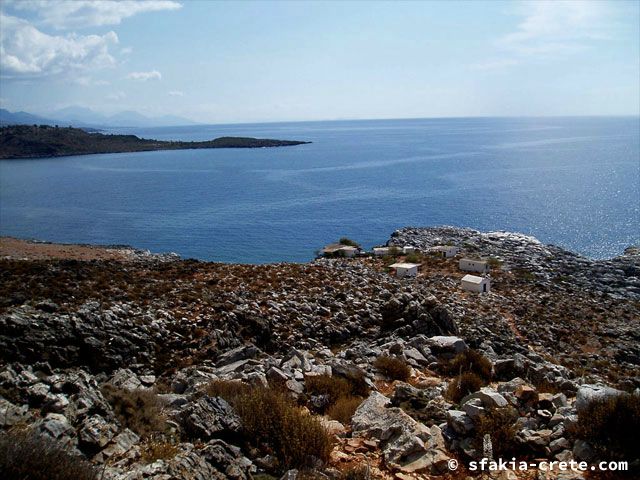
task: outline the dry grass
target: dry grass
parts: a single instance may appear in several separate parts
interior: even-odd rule
[[[316,418],[302,412],[284,392],[262,387],[249,387],[245,389],[236,385],[226,386],[220,384],[229,382],[215,382],[217,392],[232,405],[242,420],[243,427],[246,438],[253,446],[273,455],[277,458],[281,469],[311,467],[318,461],[323,462],[328,461],[332,446],[332,440],[320,423]]]
[[[329,417],[340,422],[344,425],[350,424],[352,416],[363,401],[362,397],[346,396],[340,398],[332,405],[328,408],[326,412]]]
[[[95,468],[88,462],[72,454],[52,440],[26,430],[14,430],[0,433],[0,477],[9,480],[94,480],[98,478]]]
[[[154,436],[141,446],[141,458],[144,463],[152,463],[159,459],[168,460],[175,457],[180,451],[175,441],[172,441],[168,438],[162,435]]]
[[[328,395],[328,405],[333,405],[341,398],[350,396],[352,393],[352,385],[344,378],[326,375],[318,375],[316,376],[309,376],[305,377],[305,389],[308,396],[317,395]]]
[[[478,391],[485,384],[481,377],[474,373],[468,372],[455,377],[449,384],[445,393],[445,397],[452,402],[457,403],[468,394]]]
[[[374,363],[374,367],[384,375],[393,380],[407,381],[410,375],[410,368],[406,363],[406,362],[398,358],[389,356],[379,356]]]
[[[476,428],[474,441],[477,449],[482,452],[483,440],[486,433],[491,437],[493,452],[495,458],[507,458],[518,453],[518,445],[516,441],[516,435],[518,430],[515,423],[519,416],[517,411],[511,407],[506,407],[489,410],[476,421]]]
[[[443,372],[448,375],[460,375],[464,373],[473,373],[477,375],[486,382],[490,381],[492,377],[492,365],[491,361],[475,350],[470,349],[457,355],[452,359],[447,362],[443,362],[440,366]]]
[[[159,433],[164,433],[167,429],[166,419],[162,411],[163,405],[156,393],[151,390],[129,390],[116,388],[107,384],[101,388],[103,394],[112,407],[115,413],[122,425],[130,429],[142,437],[147,438]]]
[[[594,400],[584,409],[578,412],[578,422],[573,433],[590,443],[597,451],[602,460],[640,460],[640,445],[638,441],[638,432],[640,432],[640,395],[625,394]]]

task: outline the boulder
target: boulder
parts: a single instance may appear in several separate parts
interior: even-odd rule
[[[598,399],[602,399],[621,394],[622,391],[610,387],[599,385],[590,385],[586,384],[579,387],[576,396],[575,406],[578,411],[583,410],[592,401]]]
[[[444,440],[439,427],[433,426],[429,428],[416,421],[399,408],[395,407],[389,407],[390,401],[386,396],[374,391],[358,408],[352,418],[353,435],[368,438],[379,439],[385,463],[392,470],[412,473],[417,472],[438,473],[443,471],[449,458],[445,452]]]
[[[472,393],[464,397],[461,401],[461,405],[463,405],[467,402],[473,399],[480,399],[482,403],[485,408],[499,408],[507,406],[508,404],[507,400],[500,394],[491,388],[489,387],[482,387],[480,391]]]
[[[435,336],[428,339],[427,341],[431,351],[436,355],[445,355],[452,356],[469,349],[463,339],[455,336]]]
[[[182,423],[186,433],[191,437],[207,440],[216,437],[232,435],[239,432],[241,428],[241,420],[229,404],[223,398],[204,396],[194,403],[188,406],[184,411],[182,415]]]
[[[80,448],[84,450],[90,450],[100,449],[107,445],[116,434],[117,432],[117,426],[108,422],[102,417],[98,415],[94,415],[84,419],[79,430],[78,436]]]

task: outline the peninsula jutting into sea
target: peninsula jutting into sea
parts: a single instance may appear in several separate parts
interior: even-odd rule
[[[292,146],[304,144],[311,142],[252,138],[244,137],[222,137],[207,141],[163,141],[140,138],[134,135],[103,134],[96,131],[77,128],[42,125],[13,125],[0,128],[0,159],[41,158],[106,153],[117,153],[168,150],[201,149],[234,148],[258,148]]]

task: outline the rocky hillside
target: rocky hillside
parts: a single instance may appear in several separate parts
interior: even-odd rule
[[[637,474],[640,452],[634,439],[639,426],[640,348],[640,258],[632,252],[608,261],[593,261],[521,235],[442,227],[425,229],[407,228],[393,233],[388,245],[417,246],[421,273],[416,279],[397,279],[387,272],[392,258],[319,259],[308,264],[234,265],[191,261],[133,251],[105,257],[44,256],[25,258],[14,250],[0,259],[0,470],[9,475],[31,463],[53,473],[42,450],[70,460],[55,463],[84,470],[89,478],[117,479],[384,478],[463,478],[476,475],[468,462],[482,458],[572,460],[626,459]],[[492,292],[484,296],[461,291],[457,261],[462,255],[486,257],[492,267]],[[427,253],[430,246],[454,244],[463,249],[457,257],[445,260]],[[529,471],[504,473],[504,478],[555,478]],[[21,455],[20,465],[8,460]]]

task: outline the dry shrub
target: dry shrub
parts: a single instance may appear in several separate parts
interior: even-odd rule
[[[543,378],[539,379],[532,379],[530,380],[532,384],[536,389],[540,393],[548,393],[555,394],[563,392],[562,388],[558,385],[550,382]]]
[[[207,395],[213,397],[220,397],[226,399],[238,397],[239,395],[251,393],[252,387],[240,381],[234,381],[214,380],[208,384],[206,391]]]
[[[410,368],[406,363],[406,362],[398,358],[389,356],[379,356],[374,363],[375,368],[387,377],[393,380],[397,380],[406,381],[410,375]]]
[[[88,462],[72,454],[54,441],[48,438],[27,430],[13,430],[0,433],[0,478],[9,480],[13,479],[20,480],[94,480],[98,479],[96,469]]]
[[[344,425],[350,424],[352,416],[363,401],[362,397],[346,396],[340,398],[332,405],[327,410],[327,415],[331,418],[338,421]]]
[[[492,377],[492,362],[476,350],[470,349],[456,355],[454,358],[442,364],[441,367],[444,373],[450,375],[458,375],[469,372],[477,375],[486,382],[490,381]]]
[[[342,473],[341,480],[368,480],[371,478],[370,473],[370,469],[366,466],[357,466],[349,468]]]
[[[449,384],[445,393],[445,397],[451,401],[457,403],[468,394],[478,391],[486,383],[477,374],[468,372],[455,377]]]
[[[175,457],[180,450],[175,442],[162,435],[158,436],[155,435],[141,446],[141,458],[144,463],[152,463],[159,459],[168,460]]]
[[[578,420],[574,433],[592,445],[603,460],[618,459],[631,461],[640,459],[640,445],[638,441],[638,432],[640,432],[640,395],[625,393],[605,398],[592,400],[586,407],[578,412]]]
[[[319,395],[327,395],[329,399],[327,404],[331,405],[335,404],[340,398],[350,396],[352,392],[352,385],[344,378],[327,375],[318,375],[314,376],[305,376],[305,389],[308,396]]]
[[[313,466],[316,461],[327,462],[332,448],[332,440],[317,418],[303,413],[284,392],[262,387],[242,387],[217,385],[220,396],[230,403],[241,418],[246,437],[254,446],[270,452],[279,460],[279,467],[286,469]]]
[[[476,420],[475,445],[478,451],[482,451],[484,435],[487,434],[490,436],[492,443],[492,450],[495,458],[503,458],[510,457],[518,454],[518,444],[516,440],[517,428],[515,424],[519,416],[517,410],[511,407],[505,407],[488,410]]]
[[[101,389],[103,394],[112,407],[114,412],[123,426],[127,427],[142,437],[146,438],[158,433],[164,433],[167,429],[166,419],[162,411],[163,404],[156,393],[151,390],[129,390],[117,388],[105,383]]]

